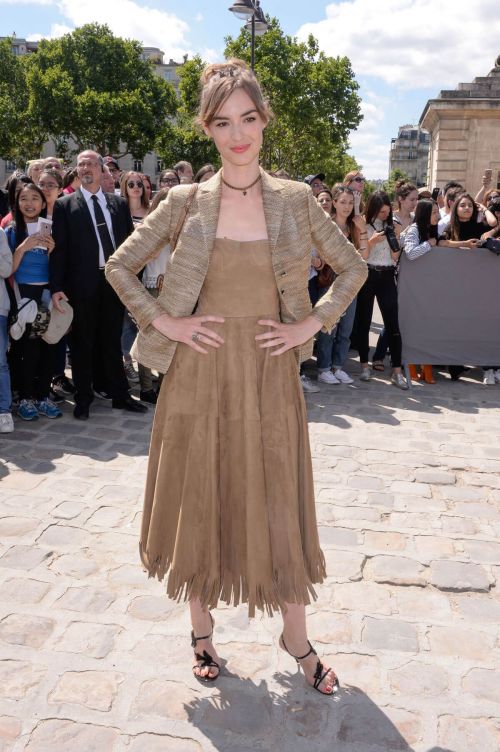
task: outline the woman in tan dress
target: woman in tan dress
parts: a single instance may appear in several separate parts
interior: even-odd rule
[[[279,645],[299,660],[308,683],[323,694],[332,695],[339,684],[335,673],[320,662],[307,639],[305,605],[316,597],[313,584],[322,582],[326,574],[317,531],[306,411],[297,365],[310,354],[313,335],[323,327],[330,330],[353,298],[367,275],[363,260],[319,207],[307,185],[271,178],[259,166],[259,152],[270,113],[255,76],[241,60],[208,66],[202,77],[200,120],[206,134],[214,140],[222,159],[222,170],[196,189],[185,185],[171,190],[168,196],[109,260],[105,274],[140,325],[135,355],[139,362],[165,372],[152,432],[140,546],[141,558],[151,577],[166,578],[168,596],[189,601],[195,654],[194,676],[203,681],[214,681],[220,673],[220,661],[212,641],[213,623],[210,611],[221,599],[229,604],[248,603],[250,617],[256,608],[282,612],[284,626]],[[175,234],[182,220],[182,229],[174,252],[170,256],[160,297],[152,301],[135,275]],[[338,272],[337,281],[311,313],[307,290],[311,246]]]

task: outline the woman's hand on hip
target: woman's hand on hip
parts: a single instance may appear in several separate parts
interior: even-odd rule
[[[308,341],[317,332],[322,328],[322,322],[311,315],[302,321],[291,323],[283,323],[270,320],[258,320],[259,325],[271,327],[272,330],[255,336],[255,338],[261,348],[266,348],[277,347],[270,355],[280,355],[293,348],[301,345]]]
[[[167,314],[163,314],[152,321],[153,327],[161,334],[171,340],[184,343],[198,352],[206,354],[209,352],[202,345],[218,348],[222,344],[224,344],[224,339],[218,334],[204,325],[207,323],[213,322],[220,323],[224,323],[225,319],[223,317],[207,315],[196,315],[184,317],[172,317]]]

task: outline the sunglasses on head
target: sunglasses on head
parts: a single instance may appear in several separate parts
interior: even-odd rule
[[[135,187],[142,188],[144,187],[144,185],[142,181],[133,181],[131,180],[127,182],[127,187],[131,189]]]

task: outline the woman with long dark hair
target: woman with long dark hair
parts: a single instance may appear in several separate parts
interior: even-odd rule
[[[306,411],[297,364],[311,355],[313,335],[323,327],[329,331],[349,304],[366,276],[366,267],[358,253],[319,206],[305,183],[272,179],[259,165],[259,153],[270,112],[254,73],[240,60],[207,66],[202,75],[200,123],[219,151],[223,167],[209,182],[175,188],[108,261],[105,275],[139,323],[138,360],[166,372],[157,405],[151,443],[140,550],[143,562],[152,577],[168,577],[167,593],[171,598],[189,600],[193,630],[194,675],[202,681],[215,681],[222,665],[212,642],[214,621],[208,609],[216,607],[220,599],[233,605],[247,601],[251,617],[257,608],[282,612],[284,625],[279,645],[299,660],[309,683],[321,693],[331,697],[339,684],[336,675],[319,660],[307,637],[305,607],[315,595],[313,584],[325,579],[325,565],[317,534]],[[135,274],[169,242],[179,226],[178,242],[169,259],[163,287],[157,301],[149,295]],[[312,310],[307,291],[312,247],[339,274],[332,287]]]

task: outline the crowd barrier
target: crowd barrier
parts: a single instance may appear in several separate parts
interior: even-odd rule
[[[404,252],[401,256],[398,290],[399,322],[403,346],[403,362],[408,364],[500,366],[500,257],[486,249],[462,249],[438,247],[413,261],[409,261]]]

